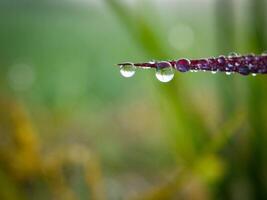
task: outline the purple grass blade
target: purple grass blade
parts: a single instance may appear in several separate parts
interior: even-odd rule
[[[257,55],[251,54],[249,55],[232,55],[227,57],[225,56],[221,56],[213,58],[194,59],[190,60],[186,59],[181,59],[170,61],[151,62],[137,63],[132,64],[138,68],[147,68],[162,69],[170,66],[177,70],[181,72],[194,71],[210,71],[215,72],[238,73],[242,75],[257,74],[267,74],[267,54]],[[131,64],[133,63],[122,63],[117,65],[122,66]]]

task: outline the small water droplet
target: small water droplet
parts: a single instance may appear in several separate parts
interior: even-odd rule
[[[235,52],[231,52],[231,54],[230,52],[228,56],[231,58],[234,57],[238,57],[239,55],[239,54]]]
[[[226,72],[226,75],[231,75],[233,73],[231,72]]]
[[[130,64],[120,66],[120,71],[121,75],[127,78],[129,78],[133,76],[134,76],[135,72],[136,72],[136,68],[133,64],[129,63]]]
[[[233,64],[230,63],[226,66],[228,66],[227,69],[235,67],[233,65]]]
[[[256,73],[252,73],[252,77],[253,75],[254,77],[258,75]]]
[[[177,61],[175,65],[176,69],[181,72],[186,72],[190,70],[190,60],[186,59],[181,59]]]
[[[245,65],[246,66],[240,66],[237,70],[240,74],[245,76],[249,75],[251,71],[250,71],[249,67]]]
[[[163,82],[167,82],[171,81],[174,77],[174,71],[172,67],[170,65],[170,67],[159,69],[157,69],[156,73],[156,77],[159,81]]]
[[[225,56],[222,55],[218,57],[220,58],[217,59],[217,61],[219,64],[220,65],[224,65],[226,61]]]

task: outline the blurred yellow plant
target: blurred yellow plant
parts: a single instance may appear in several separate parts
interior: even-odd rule
[[[45,179],[52,192],[53,199],[72,200],[78,199],[72,187],[67,182],[63,169],[65,165],[69,165],[78,167],[82,167],[84,174],[87,187],[90,192],[91,199],[96,200],[102,200],[106,199],[102,180],[102,176],[99,162],[95,154],[91,152],[88,148],[79,145],[69,146],[63,148],[51,150],[47,153],[43,153],[44,147],[41,143],[26,111],[23,106],[8,99],[0,98],[0,160],[1,177],[10,177],[11,182],[14,182],[14,185],[23,185],[23,183],[37,179]],[[1,189],[0,194],[1,199],[23,199],[23,196],[15,197],[10,194],[3,194]]]

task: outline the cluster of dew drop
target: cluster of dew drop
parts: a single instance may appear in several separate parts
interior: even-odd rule
[[[172,64],[173,63],[164,61],[158,62],[150,62],[147,64],[155,65],[156,67],[143,66],[139,66],[140,68],[145,69],[149,69],[154,68],[156,71],[155,75],[158,80],[165,83],[171,81],[174,77],[175,71],[176,69],[181,72],[188,72],[186,71],[195,72],[201,71],[205,72],[207,70],[203,69],[202,70],[196,69],[191,69],[189,68],[190,62],[190,60],[186,59],[180,59],[172,65]],[[120,66],[120,71],[121,75],[127,78],[133,77],[135,75],[137,67],[134,63],[125,63],[121,65]],[[233,52],[228,55],[228,58],[232,58],[240,56],[239,54]],[[212,74],[216,74],[220,70],[216,69],[214,70],[210,70]],[[233,71],[225,71],[225,75],[230,75],[234,73]],[[265,53],[262,53],[263,56],[267,56],[267,51],[263,52]],[[252,76],[256,76],[258,74],[254,73],[251,73]],[[228,65],[226,68],[228,69]]]

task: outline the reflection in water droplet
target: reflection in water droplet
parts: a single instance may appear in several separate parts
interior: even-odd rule
[[[130,64],[120,66],[120,71],[121,75],[127,78],[129,78],[133,76],[134,76],[136,69],[136,67],[132,64],[128,63]]]
[[[157,69],[156,73],[156,77],[159,81],[163,82],[167,82],[171,81],[174,77],[174,71],[172,67],[170,65],[170,67],[159,69]]]
[[[252,77],[253,75],[254,77],[258,75],[256,73],[252,73]]]
[[[231,75],[233,73],[230,72],[226,72],[226,75]]]

